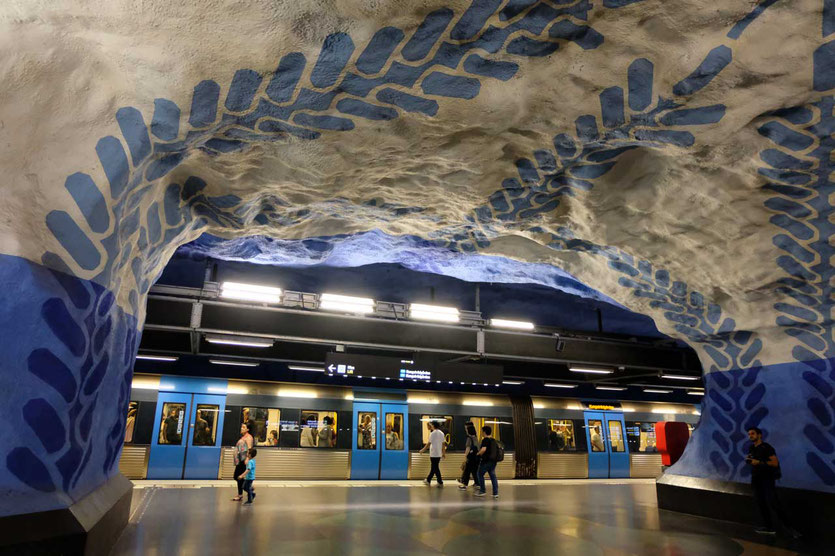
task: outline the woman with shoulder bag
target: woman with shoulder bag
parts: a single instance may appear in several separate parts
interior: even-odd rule
[[[460,490],[466,490],[471,476],[472,477],[474,486],[478,484],[476,476],[479,463],[479,458],[477,454],[478,450],[478,441],[475,427],[470,421],[466,425],[467,434],[468,434],[465,447],[465,460],[462,466],[462,474],[459,487]]]

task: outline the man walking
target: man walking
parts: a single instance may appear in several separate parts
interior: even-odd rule
[[[754,497],[758,505],[763,521],[763,527],[757,529],[757,533],[775,535],[775,521],[792,536],[798,536],[797,532],[788,525],[788,521],[777,497],[775,481],[781,477],[779,462],[774,448],[762,440],[762,430],[756,427],[752,427],[747,430],[749,439],[752,443],[746,461],[751,467],[751,481]]]
[[[445,436],[437,422],[431,422],[426,425],[430,432],[428,442],[419,452],[422,453],[429,448],[431,466],[430,473],[424,481],[425,485],[430,485],[433,475],[436,476],[438,486],[443,486],[443,481],[439,467],[440,460],[445,457],[446,447]]]
[[[493,498],[498,498],[498,484],[495,472],[498,455],[498,446],[495,439],[491,438],[492,428],[486,425],[482,427],[482,434],[483,438],[478,455],[481,458],[477,474],[479,490],[475,495],[482,497],[486,495],[486,490],[484,474],[488,473],[490,477],[492,488]]]

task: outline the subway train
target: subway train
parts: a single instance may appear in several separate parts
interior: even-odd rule
[[[417,451],[428,441],[428,421],[439,423],[448,443],[447,457],[440,463],[443,476],[452,481],[460,475],[466,437],[465,424],[472,421],[481,435],[481,426],[490,425],[505,449],[505,459],[497,465],[498,478],[533,477],[544,478],[603,478],[656,477],[662,472],[661,457],[655,446],[655,422],[680,420],[693,429],[700,419],[698,407],[690,404],[600,401],[560,398],[405,390],[376,389],[136,374],[133,381],[119,470],[132,479],[233,479],[233,452],[244,422],[250,425],[258,451],[258,479],[323,479],[421,479],[429,473],[429,457]],[[537,466],[517,472],[516,460]]]

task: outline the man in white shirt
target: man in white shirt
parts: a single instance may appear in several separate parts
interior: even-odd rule
[[[424,481],[425,485],[430,485],[433,474],[437,479],[438,486],[443,486],[443,481],[439,467],[440,460],[445,457],[446,448],[445,435],[437,422],[429,422],[426,427],[430,430],[429,440],[419,452],[422,453],[429,448],[430,455],[431,469],[429,475]]]

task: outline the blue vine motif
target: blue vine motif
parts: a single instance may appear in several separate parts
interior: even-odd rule
[[[35,443],[11,447],[5,458],[6,467],[12,475],[31,488],[43,492],[63,491],[72,496],[80,489],[88,488],[91,477],[98,482],[112,473],[117,461],[124,433],[124,417],[127,407],[133,359],[137,345],[136,319],[127,316],[116,306],[114,295],[97,284],[51,270],[52,283],[49,287],[64,294],[46,300],[40,308],[43,327],[50,330],[56,346],[35,348],[26,360],[28,373],[40,383],[38,397],[23,401],[20,408],[22,418],[32,433]],[[91,469],[89,464],[93,458],[102,463],[99,470]]]
[[[86,220],[82,225],[64,210],[49,212],[45,224],[64,249],[64,253],[45,252],[41,261],[50,268],[84,276],[113,289],[130,288],[131,311],[138,315],[140,302],[161,265],[167,247],[193,237],[210,224],[235,230],[250,226],[287,226],[309,217],[309,210],[287,211],[288,203],[275,195],[246,201],[234,195],[209,196],[201,192],[207,184],[195,175],[181,184],[163,184],[161,180],[197,149],[213,155],[245,150],[255,143],[294,140],[316,140],[322,133],[354,130],[357,120],[377,121],[394,119],[404,111],[433,117],[439,109],[438,101],[447,98],[471,99],[478,95],[483,79],[508,80],[518,71],[517,63],[490,58],[499,53],[525,57],[546,56],[571,43],[586,51],[601,46],[605,38],[586,23],[592,4],[587,0],[527,1],[500,2],[475,0],[459,18],[446,7],[430,13],[409,37],[401,30],[390,26],[379,30],[354,60],[355,44],[345,32],[328,35],[306,81],[301,80],[309,61],[298,51],[282,57],[275,72],[266,76],[247,68],[236,71],[223,100],[219,83],[207,79],[195,86],[187,122],[181,122],[183,110],[170,100],[156,98],[150,126],[135,107],[120,108],[115,115],[123,139],[111,136],[101,139],[95,149],[109,184],[109,192],[83,172],[68,176],[65,186]],[[367,204],[367,210],[395,215],[418,208]],[[121,284],[122,268],[129,268],[134,276],[134,284]],[[608,7],[619,8],[625,4],[616,2]],[[334,200],[341,210],[346,204]]]
[[[798,342],[791,355],[805,367],[800,377],[809,385],[806,402],[811,419],[802,430],[810,446],[806,456],[807,464],[826,485],[835,486],[835,420],[832,409],[835,405],[835,364],[835,340],[833,336],[833,318],[835,267],[833,260],[835,249],[831,243],[835,231],[833,195],[835,191],[833,154],[835,150],[835,96],[827,95],[812,104],[784,109],[766,115],[758,131],[776,147],[762,151],[759,156],[765,164],[758,172],[769,181],[762,188],[771,195],[764,204],[773,213],[769,221],[782,231],[773,237],[773,243],[782,253],[775,262],[788,275],[778,281],[777,292],[788,298],[774,305],[779,314],[776,323]],[[822,45],[814,54],[814,89],[824,92],[835,88],[835,73],[832,62],[835,58],[835,41]]]

